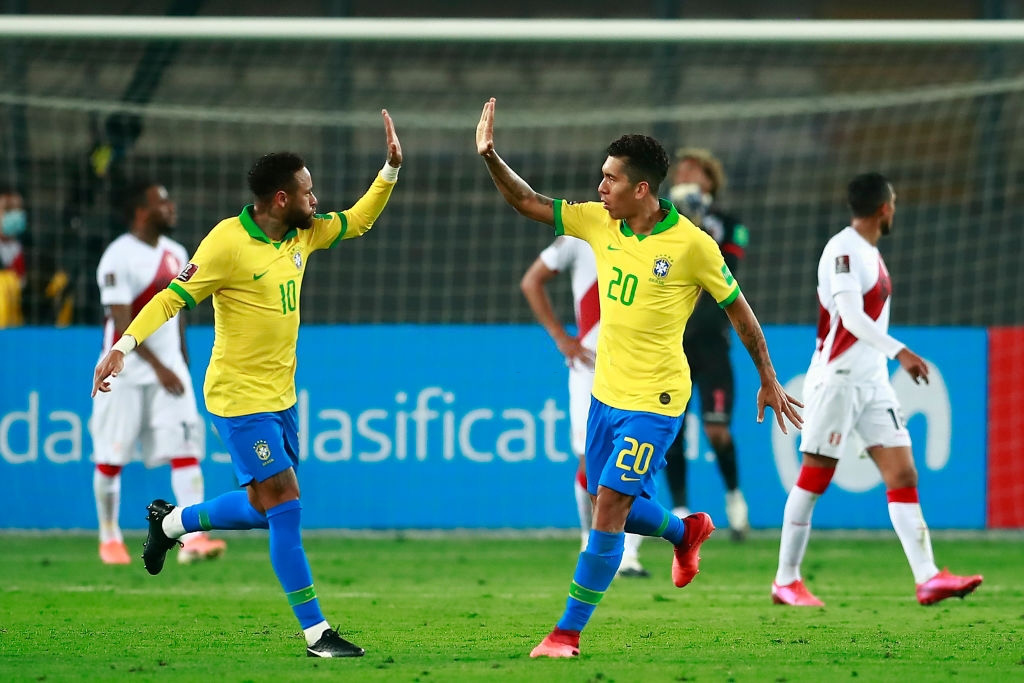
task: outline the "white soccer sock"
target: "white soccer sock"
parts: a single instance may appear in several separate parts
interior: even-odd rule
[[[185,534],[185,529],[182,522],[182,507],[176,505],[171,512],[166,515],[162,521],[161,525],[164,532],[169,538],[175,539],[179,538]]]
[[[780,586],[787,585],[801,578],[800,568],[809,539],[813,510],[819,495],[794,485],[788,496],[785,507],[780,541],[779,564],[775,581]]]
[[[623,561],[628,559],[637,561],[639,548],[643,539],[643,536],[626,532],[624,540]]]
[[[330,629],[329,623],[325,620],[303,630],[307,645],[312,646],[322,637],[323,633]]]
[[[901,542],[914,576],[915,583],[920,584],[935,576],[939,571],[934,561],[929,531],[919,503],[889,502],[888,508],[891,521],[894,529]]]
[[[180,467],[171,467],[171,485],[176,501],[176,509],[202,503],[204,495],[204,481],[202,471],[199,464]],[[204,532],[194,532],[185,534],[182,528],[181,541],[186,542],[191,538]]]
[[[121,484],[120,473],[110,476],[104,474],[95,468],[93,483],[99,530],[99,539],[102,544],[111,541],[123,541],[122,533],[119,524],[119,509]]]

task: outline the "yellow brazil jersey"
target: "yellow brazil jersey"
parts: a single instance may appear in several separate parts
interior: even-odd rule
[[[589,243],[596,259],[601,315],[593,396],[612,408],[677,416],[683,413],[690,395],[690,372],[681,346],[685,325],[702,290],[708,291],[723,308],[739,297],[740,289],[727,267],[715,240],[681,216],[670,202],[659,200],[667,214],[648,235],[636,235],[625,221],[612,219],[599,202],[577,203],[554,200],[555,233],[577,237]]]
[[[252,206],[246,206],[238,216],[223,220],[208,233],[181,274],[141,311],[125,333],[141,341],[183,304],[190,309],[212,294],[215,317],[215,339],[203,390],[208,410],[215,415],[229,417],[288,409],[297,402],[294,379],[302,281],[310,254],[366,233],[383,209],[395,184],[378,176],[366,194],[349,210],[315,216],[309,229],[290,229],[279,242],[272,242],[252,218]]]

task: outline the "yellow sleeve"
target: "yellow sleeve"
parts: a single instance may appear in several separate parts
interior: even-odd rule
[[[607,215],[598,203],[594,202],[576,203],[556,198],[553,205],[555,236],[567,235],[579,238],[589,242],[589,238],[596,226],[602,225]],[[595,213],[595,206],[600,213]]]
[[[344,211],[327,214],[319,214],[314,217],[314,224],[311,229],[310,242],[311,250],[330,248],[338,244],[341,240],[354,238],[364,234],[370,229],[385,207],[396,183],[386,181],[378,174],[368,190],[352,207]]]
[[[229,281],[235,268],[237,257],[236,245],[220,237],[227,234],[227,230],[220,230],[220,223],[204,238],[189,262],[182,271],[168,286],[184,303],[190,310]]]
[[[699,285],[713,297],[720,307],[724,308],[733,302],[740,294],[740,288],[725,262],[719,247],[713,238],[702,230],[695,228],[696,242],[696,248],[690,251],[691,258],[690,269]]]
[[[130,335],[140,344],[166,322],[176,315],[179,310],[185,306],[185,302],[169,288],[159,292],[142,308],[129,325],[123,334]]]

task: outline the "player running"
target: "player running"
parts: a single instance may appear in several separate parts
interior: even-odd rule
[[[365,195],[348,210],[319,215],[311,177],[303,159],[292,153],[268,154],[257,160],[247,177],[255,202],[213,228],[177,278],[147,304],[95,370],[93,393],[112,389],[106,378],[120,373],[126,355],[184,306],[190,308],[213,295],[215,339],[204,388],[207,407],[232,459],[236,477],[246,491],[232,491],[207,502],[181,509],[158,499],[149,504],[149,531],[142,558],[151,575],[161,572],[166,553],[184,533],[202,530],[269,528],[269,552],[274,571],[303,630],[309,657],[362,657],[364,650],[341,637],[327,622],[320,608],[301,538],[299,489],[295,471],[299,463],[295,378],[300,291],[309,255],[366,233],[384,209],[394,187],[403,155],[390,115],[382,109],[387,141],[387,160]]]
[[[895,358],[915,382],[928,381],[928,363],[888,333],[892,287],[889,273],[877,247],[878,240],[892,231],[896,195],[890,182],[879,173],[865,173],[854,178],[848,185],[848,201],[852,216],[852,224],[831,238],[825,247],[817,267],[817,293],[819,305],[817,343],[804,383],[807,408],[800,447],[804,460],[796,483],[790,491],[784,510],[778,570],[770,592],[775,603],[799,606],[820,606],[824,604],[806,588],[799,572],[809,537],[813,508],[833,477],[845,440],[855,430],[868,445],[867,452],[878,467],[887,490],[889,515],[909,562],[917,586],[916,595],[920,604],[930,604],[955,596],[963,597],[981,585],[982,575],[958,576],[937,568],[928,531],[918,498],[918,479],[911,448],[911,441],[888,375],[886,358]]]
[[[595,497],[594,522],[586,549],[580,554],[564,613],[554,629],[531,653],[531,657],[578,657],[580,634],[613,579],[623,554],[624,531],[664,538],[674,546],[673,579],[678,588],[687,585],[698,572],[699,548],[715,528],[707,513],[696,513],[680,520],[655,501],[655,476],[665,465],[665,451],[676,435],[690,392],[690,377],[682,349],[683,330],[700,292],[705,289],[724,307],[759,371],[758,419],[762,421],[765,407],[772,406],[784,431],[783,414],[797,427],[801,420],[793,407],[801,404],[786,394],[777,380],[759,324],[725,264],[715,240],[680,215],[671,203],[656,196],[670,163],[659,142],[644,135],[624,135],[609,146],[598,190],[600,201],[576,204],[539,195],[496,154],[493,135],[495,98],[485,103],[476,132],[477,147],[499,192],[521,215],[555,227],[555,232],[587,240],[596,258],[601,312],[593,393],[587,425],[586,464],[589,493]]]

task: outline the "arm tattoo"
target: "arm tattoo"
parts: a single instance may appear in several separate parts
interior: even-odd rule
[[[761,329],[752,314],[737,316],[733,319],[733,325],[738,335],[748,352],[762,379],[766,374],[774,375],[774,370],[769,355],[765,338]]]
[[[487,167],[496,186],[509,203],[514,205],[518,202],[536,194],[529,184],[514,172],[495,152],[484,157]]]

